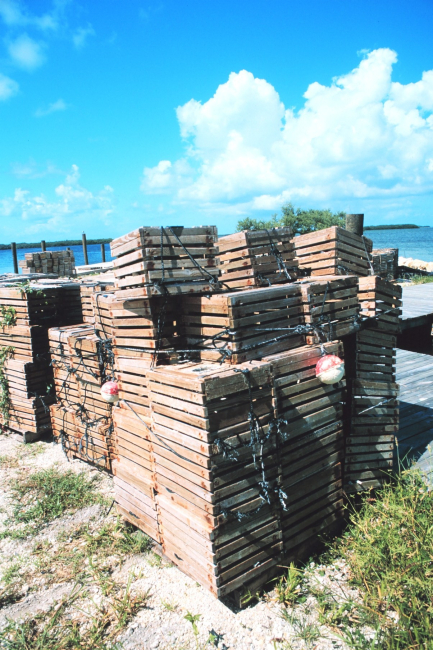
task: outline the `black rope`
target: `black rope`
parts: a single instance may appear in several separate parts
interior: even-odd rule
[[[271,248],[271,251],[277,263],[280,273],[283,273],[290,282],[292,279],[287,269],[281,253],[278,249],[273,240],[269,232],[266,228],[266,232],[268,236]],[[275,233],[275,227],[271,230]]]
[[[184,245],[176,233],[174,232],[173,227],[167,227],[167,229],[172,235],[176,240],[188,257],[193,264],[199,271],[204,278],[208,280],[211,285],[219,285],[218,279],[199,264],[197,260],[193,257]],[[162,226],[160,230],[163,230]]]

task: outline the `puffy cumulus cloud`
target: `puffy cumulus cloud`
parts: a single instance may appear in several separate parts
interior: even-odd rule
[[[45,44],[37,42],[26,34],[23,34],[14,40],[9,42],[8,47],[8,51],[11,58],[16,65],[26,70],[31,71],[41,66],[46,61],[45,52]]]
[[[85,188],[80,183],[79,168],[74,164],[64,181],[54,189],[54,198],[50,200],[44,194],[34,196],[27,190],[17,188],[12,196],[0,199],[0,217],[6,229],[10,223],[15,230],[19,226],[27,234],[50,231],[57,233],[79,232],[83,228],[98,221],[102,224],[108,225],[114,209],[114,191],[110,186],[106,186],[96,194]]]
[[[143,174],[143,179],[141,185],[142,190],[150,194],[157,194],[170,192],[179,188],[182,184],[193,182],[193,170],[186,159],[177,160],[173,165],[170,161],[164,160],[159,162],[158,165],[152,168],[145,168]]]
[[[0,101],[4,101],[7,100],[18,93],[19,89],[19,86],[17,82],[7,76],[0,73]]]
[[[304,95],[304,103],[300,110],[286,109],[273,85],[246,71],[231,74],[227,82],[219,86],[214,96],[204,103],[193,99],[177,109],[180,132],[185,144],[185,156],[177,162],[161,161],[156,167],[144,169],[141,186],[145,193],[171,193],[176,203],[189,203],[226,210],[228,206],[237,213],[248,210],[276,210],[286,201],[335,202],[340,200],[383,198],[427,193],[433,189],[433,70],[424,73],[421,80],[404,85],[392,81],[392,69],[398,58],[394,51],[385,48],[366,53],[356,68],[326,85],[311,82]]]

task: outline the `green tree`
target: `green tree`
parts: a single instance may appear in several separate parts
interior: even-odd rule
[[[289,226],[292,228],[294,234],[298,233],[302,234],[334,226],[339,226],[344,227],[345,223],[345,212],[340,212],[334,213],[329,210],[304,210],[300,208],[295,208],[292,203],[288,203],[282,207],[282,212],[281,217],[275,214],[268,220],[259,220],[248,217],[238,222],[237,227],[238,231],[248,229],[252,230],[269,229],[274,227]]]

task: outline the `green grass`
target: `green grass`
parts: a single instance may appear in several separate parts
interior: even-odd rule
[[[88,567],[89,562],[99,570],[110,571],[115,567],[121,565],[124,559],[132,555],[136,555],[148,552],[151,547],[151,540],[143,532],[134,529],[128,524],[118,518],[104,523],[101,527],[95,528],[93,524],[87,524],[61,534],[58,539],[60,544],[54,555],[50,552],[50,548],[41,542],[35,546],[33,553],[36,557],[36,566],[38,571],[50,577],[49,582],[62,582],[77,579],[85,579],[89,576]]]
[[[422,284],[430,283],[433,282],[433,276],[424,276],[420,275],[418,276],[414,276],[410,279],[412,283],[417,285]]]
[[[349,525],[342,537],[338,538],[320,561],[330,568],[343,561],[349,569],[348,581],[330,582],[325,586],[313,569],[307,568],[302,572],[292,567],[277,586],[277,599],[285,604],[281,614],[292,623],[297,621],[295,605],[298,594],[307,592],[315,597],[319,623],[326,626],[332,634],[345,642],[349,648],[356,650],[433,650],[433,491],[426,484],[421,474],[413,469],[403,471],[392,481],[375,494],[370,492],[363,496],[361,505],[351,510]],[[307,628],[296,630],[299,638],[314,643],[318,629]],[[288,604],[292,606],[292,613],[285,608]],[[326,570],[321,570],[318,575],[324,575]],[[301,610],[297,619],[302,620]]]
[[[2,455],[4,456],[0,456],[0,468],[3,469],[8,469],[15,468],[19,466],[19,460],[17,457],[8,455]]]
[[[12,524],[2,533],[1,537],[21,537],[36,533],[46,524],[64,515],[93,504],[103,502],[101,495],[96,491],[100,480],[99,474],[91,477],[84,473],[75,473],[70,470],[62,473],[58,468],[54,467],[49,469],[38,471],[11,481],[10,487],[12,500],[14,504],[13,515],[13,521],[7,523]],[[14,524],[22,527],[14,530]]]
[[[293,561],[287,569],[287,573],[279,579],[276,585],[276,590],[278,601],[286,605],[293,605],[293,604],[305,602],[307,597],[303,579],[303,571],[300,569],[295,567]]]
[[[361,509],[352,513],[350,526],[342,539],[337,542],[331,553],[331,558],[343,557],[351,570],[351,583],[362,592],[362,620],[376,631],[383,648],[387,650],[413,650],[433,648],[433,492],[426,485],[420,474],[414,470],[406,470],[401,473],[393,483],[384,487],[375,497],[365,498]],[[396,614],[397,622],[389,616],[390,611]]]
[[[344,534],[334,542],[325,555],[318,559],[324,568],[319,570],[308,566],[302,570],[292,565],[276,585],[276,598],[282,605],[282,617],[290,623],[294,637],[313,647],[320,637],[332,636],[341,640],[354,650],[433,650],[433,490],[427,486],[421,473],[413,469],[402,470],[394,480],[375,493],[368,492],[361,499],[361,504],[350,509],[350,522]],[[313,596],[319,624],[330,630],[325,635],[316,624],[306,620],[302,604],[305,593]],[[349,568],[348,578],[343,580],[337,570],[338,579],[323,582],[323,577],[342,563]]]

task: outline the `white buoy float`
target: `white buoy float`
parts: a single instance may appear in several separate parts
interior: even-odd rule
[[[118,384],[113,381],[109,381],[102,385],[100,392],[103,399],[109,403],[116,403],[119,399],[119,394]]]
[[[331,385],[337,383],[343,378],[345,370],[344,363],[342,359],[335,355],[324,355],[318,360],[316,367],[316,375],[322,383]]]

